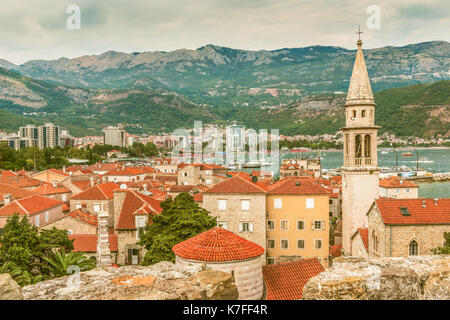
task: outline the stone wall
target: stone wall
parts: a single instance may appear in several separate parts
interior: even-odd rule
[[[233,300],[238,298],[238,292],[231,274],[215,270],[200,271],[200,266],[180,267],[168,262],[161,262],[148,267],[138,266],[129,266],[117,268],[109,268],[95,269],[70,276],[58,278],[23,287],[22,293],[25,300],[226,300]]]
[[[233,274],[239,293],[239,300],[250,300],[261,299],[263,292],[262,258],[261,256],[255,258],[241,261],[218,263],[205,263],[205,266],[214,270],[218,270]],[[176,256],[176,266],[202,266],[204,262],[198,261],[187,260]]]
[[[450,256],[446,255],[436,256],[417,256],[406,258],[379,258],[366,260],[361,258],[349,257],[342,257],[333,259],[333,266],[315,277],[310,279],[303,289],[303,299],[310,300],[428,300],[450,300]]]

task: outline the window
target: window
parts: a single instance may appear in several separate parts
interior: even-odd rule
[[[219,210],[226,210],[226,200],[218,200],[218,206]]]
[[[314,198],[307,198],[306,201],[306,209],[314,209]]]
[[[406,193],[409,193],[410,191],[410,189],[408,188],[406,188]]]
[[[239,232],[253,232],[253,223],[245,222],[241,222],[239,225]]]
[[[267,260],[267,265],[270,265],[275,263],[275,258],[271,257],[268,257]]]
[[[353,118],[356,118],[356,110],[353,110]]]
[[[63,202],[67,201],[67,195],[65,194],[62,195],[62,200]]]
[[[300,249],[304,249],[305,247],[305,240],[303,239],[297,239],[297,248]]]
[[[281,209],[282,207],[282,199],[280,198],[275,198],[274,201],[274,208],[277,209]]]
[[[228,222],[226,221],[218,221],[217,225],[220,227],[222,227],[224,229],[228,229]]]
[[[303,220],[298,220],[297,223],[297,230],[304,230],[305,226],[305,224]]]
[[[208,175],[212,175],[212,170],[206,170],[205,174]]]
[[[315,249],[321,249],[322,247],[322,240],[320,239],[315,239]]]
[[[94,204],[93,206],[93,210],[95,213],[99,213],[101,209],[101,205],[99,204]]]
[[[73,234],[73,230],[71,228],[70,230],[66,230],[68,231],[68,235],[72,235]]]
[[[332,205],[333,204],[333,200],[331,199],[329,199],[329,204]]]
[[[414,240],[413,239],[409,245],[409,253],[410,257],[412,255],[418,255],[418,245],[416,241]]]
[[[281,220],[280,223],[280,230],[288,230],[289,228],[289,221],[287,220]]]
[[[45,212],[45,222],[48,222],[49,220],[49,212]]]
[[[400,189],[398,187],[396,190],[397,193],[400,193]]]
[[[362,110],[361,115],[364,119],[366,116],[366,110]]]
[[[183,172],[183,177],[188,177],[189,175],[189,173],[187,172]]]
[[[287,239],[281,239],[281,248],[284,249],[288,249],[289,247],[289,240]]]
[[[144,233],[145,230],[146,218],[142,216],[137,216],[136,219],[136,230],[137,228],[136,239],[138,240],[140,239],[140,235]]]
[[[211,184],[211,179],[206,179],[206,183],[207,185]]]
[[[317,220],[315,220],[311,223],[313,223],[313,229],[316,230],[320,230],[325,229],[325,221]]]
[[[250,200],[241,200],[241,210],[244,211],[248,211],[250,208]]]
[[[78,202],[75,206],[76,209],[81,209],[82,205],[79,203]]]
[[[40,216],[36,216],[35,219],[35,226],[39,227],[40,223]]]
[[[273,239],[267,239],[267,248],[270,249],[274,249],[275,247],[275,240]]]
[[[274,220],[268,220],[267,223],[267,230],[274,230],[275,228],[275,224]]]

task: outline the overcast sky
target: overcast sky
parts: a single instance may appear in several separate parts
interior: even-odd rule
[[[21,63],[34,59],[54,59],[65,57],[71,58],[91,54],[97,54],[110,50],[126,52],[163,50],[169,51],[181,48],[195,49],[207,43],[235,48],[256,50],[315,45],[329,45],[354,48],[357,37],[356,33],[359,24],[363,33],[362,37],[366,48],[382,47],[388,45],[399,46],[426,41],[439,40],[450,41],[450,0],[444,0],[295,0],[25,0],[1,0],[0,13],[0,57],[15,63]],[[67,15],[66,10],[69,5],[78,5],[81,10],[81,30],[69,30],[66,26]],[[381,17],[381,29],[368,29],[366,22],[370,15],[366,12],[369,5],[379,5]]]

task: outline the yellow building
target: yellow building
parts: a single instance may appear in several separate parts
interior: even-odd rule
[[[287,177],[269,187],[269,191],[266,198],[267,218],[267,264],[272,264],[292,260],[317,257],[324,267],[328,267],[329,243],[329,193],[311,178],[305,177]]]

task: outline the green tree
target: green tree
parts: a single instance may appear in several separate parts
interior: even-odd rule
[[[445,242],[443,246],[439,246],[431,249],[431,252],[434,254],[450,254],[450,232],[444,232],[444,236]]]
[[[143,259],[143,265],[148,265],[163,261],[170,261],[174,262],[175,257],[171,249],[175,244],[188,239],[200,233],[210,229],[216,226],[216,218],[210,216],[208,211],[202,208],[194,201],[192,196],[187,193],[182,193],[173,199],[170,198],[162,202],[161,206],[163,210],[161,214],[152,217],[152,223],[147,226],[138,243],[143,246],[148,250]]]
[[[44,255],[50,255],[53,251],[58,250],[62,250],[67,253],[74,249],[73,242],[74,240],[68,239],[68,230],[58,229],[54,226],[52,229],[46,230],[41,230],[39,237],[40,244],[39,245],[42,250]]]
[[[26,216],[20,220],[18,213],[7,219],[6,225],[4,227],[4,233],[2,237],[0,237],[0,261],[4,263],[7,262],[12,262],[22,270],[32,272],[38,262],[37,257],[41,256],[40,255],[39,240],[37,228],[31,225]]]

